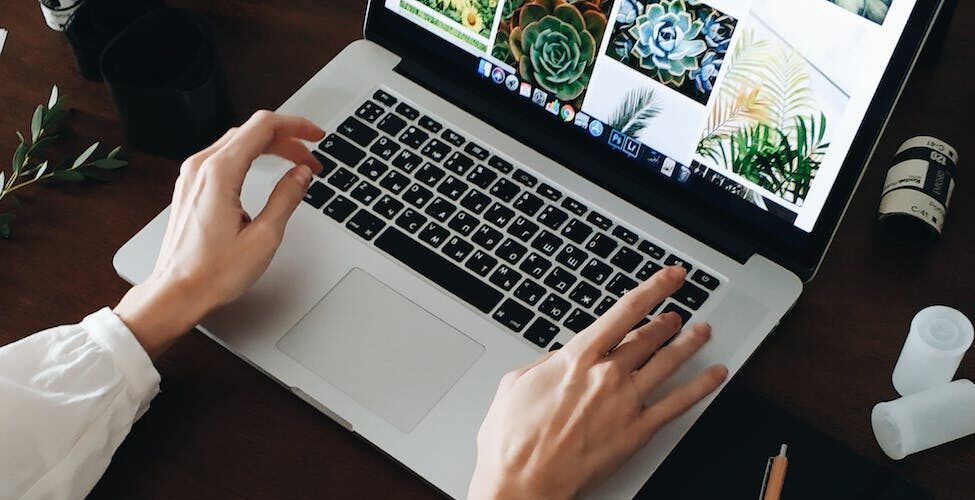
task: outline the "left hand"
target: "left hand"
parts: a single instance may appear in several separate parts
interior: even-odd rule
[[[168,225],[153,272],[144,282],[130,289],[114,310],[153,358],[161,353],[177,338],[189,330],[212,309],[241,297],[266,270],[282,239],[287,222],[306,192],[314,171],[322,168],[300,140],[319,141],[325,132],[305,118],[278,115],[268,111],[259,111],[238,129],[232,129],[211,146],[185,159],[175,186]],[[253,220],[242,208],[240,196],[245,176],[255,158],[266,153],[277,155],[296,164],[278,182],[263,209]]]

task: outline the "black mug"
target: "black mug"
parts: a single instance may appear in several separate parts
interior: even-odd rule
[[[95,81],[101,80],[100,63],[101,53],[109,41],[135,20],[147,13],[164,6],[163,0],[84,0],[67,21],[64,31],[71,47],[79,70],[85,78]]]

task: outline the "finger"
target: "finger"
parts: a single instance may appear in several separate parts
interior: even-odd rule
[[[236,126],[229,129],[211,145],[196,153],[187,158],[187,161],[194,161],[200,163],[229,142],[236,134],[239,129]]]
[[[677,336],[676,340],[658,351],[648,363],[634,373],[634,382],[637,388],[643,395],[647,395],[655,388],[666,380],[710,339],[711,331],[709,324],[696,323]]]
[[[728,370],[725,366],[715,365],[708,368],[699,374],[691,381],[674,389],[658,402],[644,409],[640,417],[640,424],[644,427],[646,436],[652,435],[660,427],[688,411],[694,405],[713,392],[727,379]]]
[[[682,266],[669,266],[656,273],[647,280],[628,292],[612,307],[581,334],[576,336],[566,347],[577,349],[591,357],[601,357],[611,349],[643,318],[659,303],[678,290],[682,284],[686,272]]]
[[[285,159],[299,165],[305,165],[312,169],[316,174],[321,172],[322,168],[321,164],[311,153],[304,143],[297,139],[290,137],[276,137],[269,146],[266,152]]]
[[[628,372],[635,371],[644,365],[654,352],[658,350],[660,346],[679,331],[681,324],[681,320],[678,314],[672,312],[656,316],[653,320],[637,329],[630,332],[611,353],[610,358]]]
[[[296,165],[284,174],[277,183],[264,207],[254,220],[254,224],[268,225],[275,229],[278,234],[283,234],[286,224],[303,198],[311,181],[312,173],[308,167],[303,165]]]
[[[253,161],[267,150],[275,138],[282,137],[301,139],[310,141],[322,139],[324,131],[310,121],[301,117],[282,115],[263,110],[257,112],[243,124],[232,139],[218,151],[213,156],[220,155],[222,159],[220,163],[226,162],[228,170],[235,174],[232,178],[242,180]],[[297,163],[302,163],[306,161],[303,156],[299,158],[287,158]]]

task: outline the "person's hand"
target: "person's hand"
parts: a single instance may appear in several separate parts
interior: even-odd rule
[[[725,381],[727,368],[714,365],[686,384],[675,389],[654,403],[646,406],[647,397],[710,339],[710,326],[695,323],[664,347],[660,347],[680,330],[680,317],[674,313],[660,315],[636,330],[631,329],[657,305],[681,286],[686,272],[680,267],[667,267],[625,295],[611,309],[561,349],[524,368],[505,375],[477,436],[477,464],[469,491],[469,499],[564,499],[574,497],[611,474],[650,440],[661,426],[679,416]]]
[[[175,186],[168,225],[154,269],[144,282],[130,289],[114,310],[153,358],[161,353],[177,338],[189,330],[212,309],[240,297],[265,271],[280,243],[288,220],[302,199],[312,178],[312,170],[320,171],[321,167],[300,140],[320,140],[325,132],[305,118],[277,115],[268,111],[259,111],[238,129],[232,129],[212,145],[184,160]],[[261,212],[252,220],[242,207],[240,197],[243,181],[252,161],[262,154],[277,155],[296,164],[278,182]]]

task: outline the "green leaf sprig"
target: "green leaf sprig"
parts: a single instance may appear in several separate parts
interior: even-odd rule
[[[53,182],[59,181],[78,182],[88,179],[107,181],[106,171],[120,168],[129,165],[127,161],[118,158],[121,148],[116,147],[104,157],[92,159],[100,143],[96,142],[74,159],[68,159],[52,165],[49,161],[41,158],[42,152],[58,138],[57,132],[67,113],[63,96],[59,96],[57,86],[54,85],[47,105],[41,104],[37,106],[31,120],[29,141],[20,131],[16,131],[20,142],[13,155],[12,162],[12,169],[9,175],[0,169],[0,202],[9,197],[21,212],[25,211],[21,202],[14,193],[28,186],[42,181]],[[0,238],[9,238],[11,234],[11,224],[16,216],[12,213],[0,213]]]

